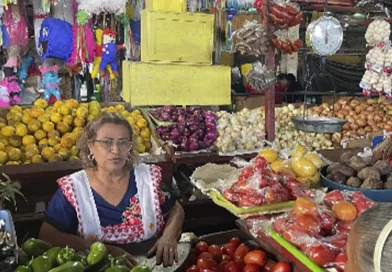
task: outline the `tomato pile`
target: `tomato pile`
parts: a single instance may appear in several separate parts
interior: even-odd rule
[[[195,249],[196,257],[196,264],[186,270],[186,272],[291,272],[291,266],[285,262],[276,262],[268,258],[267,253],[261,250],[252,250],[238,238],[234,237],[226,244],[222,246],[214,245],[208,245],[206,242],[202,241],[197,244]]]
[[[321,267],[334,267],[340,272],[344,272],[344,266],[347,260],[345,249],[349,232],[356,219],[366,210],[375,205],[375,202],[367,198],[360,192],[349,192],[333,191],[325,195],[322,206],[306,198],[301,197],[297,199],[292,212],[276,218],[273,222],[273,229],[287,240],[300,249],[313,261]],[[256,219],[249,219],[248,225],[255,225],[249,220],[258,220]]]
[[[262,206],[262,205],[281,202],[285,202],[296,199],[300,196],[304,196],[304,187],[300,182],[284,173],[274,171],[270,169],[266,160],[264,157],[258,156],[252,161],[252,165],[243,168],[236,182],[229,188],[223,190],[223,196],[232,203],[242,207]]]

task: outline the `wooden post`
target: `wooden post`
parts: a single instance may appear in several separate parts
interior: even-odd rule
[[[271,142],[275,140],[275,84],[271,84],[269,88],[265,94],[265,123],[266,139]],[[273,34],[274,28],[273,23],[269,23],[269,15],[268,17],[269,9],[269,5],[272,4],[272,1],[266,0],[264,6],[263,19],[264,25],[268,26],[268,31]],[[268,69],[275,70],[275,52],[273,46],[265,56],[265,64]]]

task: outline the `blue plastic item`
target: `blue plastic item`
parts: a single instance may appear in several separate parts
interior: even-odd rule
[[[379,144],[383,141],[384,137],[385,136],[377,136],[373,138],[372,143],[372,149],[373,149]]]
[[[321,186],[326,187],[330,190],[351,191],[358,191],[362,192],[365,196],[377,202],[391,202],[392,200],[392,189],[382,189],[378,190],[366,189],[356,188],[349,186],[337,183],[326,178],[327,174],[327,165],[320,170],[321,178],[320,180]]]
[[[10,233],[10,246],[13,247],[17,248],[17,241],[16,234],[13,221],[11,214],[8,210],[0,210],[0,221],[2,218],[5,222],[5,228],[4,230],[9,233]]]

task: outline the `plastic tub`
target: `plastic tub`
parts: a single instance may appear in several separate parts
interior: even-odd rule
[[[327,175],[327,165],[320,170],[321,178],[321,186],[326,187],[330,190],[339,190],[344,191],[342,190],[353,191],[359,191],[369,198],[377,202],[391,202],[392,200],[392,189],[382,189],[378,190],[366,189],[356,188],[335,182],[330,180],[326,177]]]

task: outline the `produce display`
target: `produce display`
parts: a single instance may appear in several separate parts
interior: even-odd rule
[[[374,161],[372,157],[362,157],[353,152],[348,151],[343,154],[339,162],[334,163],[328,166],[327,171],[327,178],[340,184],[343,184],[357,188],[368,189],[392,189],[392,169],[389,160],[380,160]]]
[[[269,272],[291,272],[292,270],[290,264],[283,262],[277,262],[270,258],[269,254],[259,249],[254,249],[247,244],[241,242],[240,238],[234,237],[230,239],[230,241],[222,246],[214,244],[210,245],[203,241],[200,241],[196,246],[194,252],[194,259],[193,261],[194,265],[188,268],[185,272],[221,271],[219,272],[257,272],[262,271]]]
[[[215,145],[219,151],[224,153],[231,152],[238,150],[253,150],[264,146],[265,133],[264,108],[259,108],[251,110],[245,108],[238,113],[231,113],[224,111],[217,112],[216,114],[218,118],[217,123],[217,129],[218,137],[215,143]]]
[[[183,108],[171,106],[167,106],[158,109],[150,110],[150,114],[157,120],[161,122],[170,122],[173,124],[157,126],[157,131],[160,138],[164,141],[170,142],[177,150],[186,152],[193,151],[204,150],[210,148],[217,138],[217,132],[216,127],[217,117],[215,113],[209,111],[205,111],[199,107],[190,107],[185,109]]]
[[[63,248],[57,247],[53,247],[44,241],[38,239],[30,238],[22,245],[23,252],[19,255],[18,266],[13,272],[67,272],[71,271],[76,272],[129,272],[131,271],[124,266],[124,256],[114,258],[108,254],[106,247],[102,242],[96,242],[91,245],[88,253],[82,252],[77,252],[73,249],[68,247]],[[131,272],[137,272],[141,271],[146,272],[152,271],[142,263],[141,265],[133,268]]]
[[[321,116],[329,116],[333,108],[336,116],[336,117],[344,119],[348,122],[343,127],[342,133],[335,133],[332,138],[335,142],[340,143],[342,140],[364,136],[372,132],[377,132],[384,129],[392,129],[392,103],[384,97],[380,97],[377,99],[370,99],[364,100],[356,98],[347,100],[345,99],[339,99],[335,104],[330,106],[324,103],[320,106],[314,107],[308,110],[308,115]]]
[[[232,36],[232,40],[235,46],[235,50],[240,52],[241,54],[246,55],[255,56],[259,56],[263,55],[268,51],[270,44],[268,36],[268,29],[264,26],[256,21],[246,21],[243,27],[233,32]]]
[[[295,148],[299,145],[303,145],[312,150],[333,149],[333,145],[331,139],[331,134],[319,134],[306,132],[297,130],[293,122],[291,121],[292,117],[302,115],[303,113],[303,107],[297,108],[291,104],[287,106],[281,107],[275,109],[275,121],[276,137],[275,142],[280,149],[287,148],[291,150]],[[328,113],[327,116],[332,115]]]
[[[324,196],[322,204],[318,204],[311,200],[302,197],[297,199],[292,212],[280,216],[267,221],[265,218],[257,219],[258,218],[248,219],[248,225],[253,227],[254,232],[262,231],[264,233],[266,227],[272,223],[272,229],[281,236],[299,249],[311,259],[315,263],[321,267],[330,268],[334,267],[340,272],[344,271],[345,262],[347,261],[346,250],[347,237],[352,226],[357,218],[366,210],[375,205],[375,202],[368,199],[360,192],[350,192],[332,191]]]
[[[83,133],[83,127],[103,111],[117,112],[128,120],[128,122],[132,125],[135,138],[135,149],[140,153],[146,152],[151,149],[150,131],[145,120],[138,109],[128,113],[121,104],[111,107],[102,108],[98,102],[80,103],[73,99],[67,100],[65,102],[57,101],[53,106],[49,106],[46,101],[42,99],[37,99],[31,108],[22,108],[18,106],[11,107],[5,119],[0,117],[0,165],[14,165],[46,162],[78,160],[78,150],[75,146],[76,142]]]

